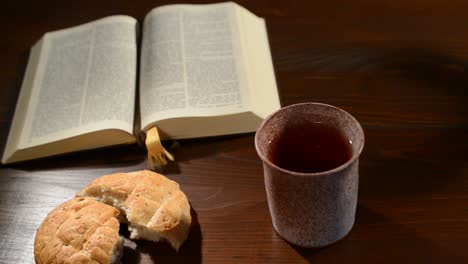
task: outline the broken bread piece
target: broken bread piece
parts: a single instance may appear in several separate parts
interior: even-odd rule
[[[122,255],[123,245],[119,235],[119,222],[116,217],[120,213],[115,208],[97,201],[93,198],[87,197],[80,197],[68,201],[62,204],[50,212],[38,229],[35,239],[34,246],[34,251],[35,261],[37,264],[60,263],[120,263],[120,256]]]
[[[188,236],[191,222],[190,206],[186,196],[180,189],[178,184],[164,176],[148,170],[127,173],[117,173],[98,177],[76,195],[79,196],[88,196],[95,197],[97,200],[115,207],[120,210],[122,214],[125,218],[120,218],[121,221],[128,223],[131,239],[144,239],[157,242],[158,241],[165,240],[169,242],[175,250],[178,250]]]

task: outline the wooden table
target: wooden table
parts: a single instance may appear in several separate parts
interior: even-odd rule
[[[361,122],[366,134],[365,149],[361,157],[359,195],[356,222],[352,232],[341,242],[323,249],[302,249],[287,243],[278,236],[272,228],[263,182],[262,165],[255,151],[253,134],[212,139],[181,141],[181,147],[176,151],[177,161],[166,169],[165,174],[180,183],[193,207],[195,224],[188,241],[178,254],[165,245],[146,242],[126,243],[124,263],[199,263],[274,263],[278,262],[371,263],[397,262],[406,263],[460,263],[468,259],[468,1],[377,1],[371,0],[345,1],[305,1],[238,1],[243,5],[266,19],[282,105],[310,101],[333,104],[350,112]],[[101,175],[115,172],[139,170],[146,167],[145,152],[136,145],[74,154],[11,166],[0,166],[0,263],[33,263],[33,242],[36,229],[50,210],[70,198],[89,181]],[[171,1],[40,1],[3,3],[0,12],[0,55],[0,142],[5,142],[26,63],[29,47],[45,32],[79,24],[108,15],[120,13],[131,15],[141,20],[150,9]]]

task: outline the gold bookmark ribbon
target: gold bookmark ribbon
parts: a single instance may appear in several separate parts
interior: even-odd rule
[[[153,169],[156,167],[161,167],[165,165],[170,161],[174,161],[174,156],[170,153],[162,146],[160,138],[157,127],[155,126],[147,130],[145,143],[148,153],[148,168]]]

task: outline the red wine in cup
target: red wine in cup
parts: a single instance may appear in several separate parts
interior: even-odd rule
[[[285,128],[281,134],[270,142],[269,160],[278,166],[284,169],[296,172],[307,173],[314,173],[326,171],[333,169],[347,162],[352,156],[351,142],[338,129],[323,123],[306,123],[304,124],[296,125]]]

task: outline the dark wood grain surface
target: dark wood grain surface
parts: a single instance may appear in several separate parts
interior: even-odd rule
[[[276,234],[272,227],[264,189],[261,162],[255,153],[253,135],[246,135],[183,141],[176,153],[177,162],[167,168],[165,174],[179,183],[191,202],[195,224],[188,240],[178,254],[162,243],[126,241],[124,263],[275,263],[279,262],[370,263],[468,263],[468,1],[405,1],[238,1],[244,6],[266,19],[282,105],[310,101],[333,104],[347,110],[361,122],[366,134],[366,145],[360,161],[360,181],[356,223],[351,233],[341,242],[323,249],[302,249],[287,243]],[[70,198],[90,180],[107,173],[138,170],[146,167],[145,154],[137,145],[77,153],[13,166],[0,166],[0,263],[33,263],[33,242],[36,229],[50,210]],[[141,20],[150,9],[171,1],[17,1],[2,4],[0,11],[0,143],[5,142],[25,68],[29,47],[46,32],[79,24],[111,14],[128,14]]]

